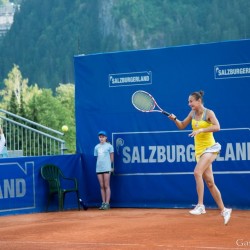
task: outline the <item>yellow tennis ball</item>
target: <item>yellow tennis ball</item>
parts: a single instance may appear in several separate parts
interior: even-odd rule
[[[65,132],[69,131],[68,130],[68,126],[67,125],[63,125],[62,127],[62,131]]]

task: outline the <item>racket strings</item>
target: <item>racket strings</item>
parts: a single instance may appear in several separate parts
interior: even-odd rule
[[[153,110],[155,108],[155,104],[151,97],[145,93],[141,92],[138,92],[134,94],[132,101],[135,107],[140,110],[145,112]]]

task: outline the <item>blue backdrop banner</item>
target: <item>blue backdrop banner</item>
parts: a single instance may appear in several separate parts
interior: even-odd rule
[[[81,157],[79,153],[75,155],[54,156],[34,157],[4,158],[1,158],[0,167],[0,215],[18,214],[27,213],[44,212],[46,209],[48,194],[48,186],[45,180],[42,179],[40,172],[41,167],[46,164],[55,164],[62,170],[65,176],[70,177],[76,177],[79,184],[80,195],[84,201],[85,200],[83,176]],[[66,195],[65,204],[65,209],[77,209],[77,199],[76,194],[70,193]],[[58,198],[55,196],[50,205],[49,211],[58,211]]]
[[[217,185],[227,206],[242,208],[250,208],[250,198],[249,194],[250,186],[250,120],[248,115],[250,107],[249,95],[250,89],[250,40],[243,40],[217,43],[143,50],[74,56],[76,90],[75,95],[77,143],[77,152],[83,155],[84,178],[88,202],[94,206],[101,202],[100,192],[95,170],[95,158],[93,154],[94,148],[98,141],[98,131],[106,130],[115,150],[115,175],[111,177],[112,194],[111,205],[119,207],[190,207],[197,202],[197,197],[193,172],[195,165],[193,139],[188,136],[191,130],[190,126],[183,131],[177,130],[176,125],[165,116],[159,113],[144,113],[135,109],[130,101],[134,91],[143,90],[152,94],[160,106],[167,111],[175,114],[182,121],[190,111],[188,104],[188,96],[195,91],[204,90],[205,94],[204,99],[206,107],[214,111],[221,125],[221,131],[214,134],[215,138],[222,146],[221,152],[213,166]],[[206,188],[205,195],[205,205],[212,207],[217,206]]]

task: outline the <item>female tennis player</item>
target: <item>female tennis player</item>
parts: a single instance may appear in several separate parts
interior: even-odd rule
[[[204,183],[203,179],[205,180],[206,184],[219,208],[224,219],[224,224],[227,225],[230,219],[231,215],[232,209],[226,208],[222,200],[221,194],[214,182],[214,178],[212,168],[212,163],[216,158],[221,148],[220,144],[215,142],[215,140],[212,133],[220,130],[220,125],[218,121],[214,112],[204,107],[203,99],[204,91],[200,91],[198,92],[194,92],[189,96],[188,103],[191,109],[191,110],[187,117],[182,121],[178,120],[176,116],[172,113],[168,118],[175,122],[176,126],[180,129],[185,129],[190,122],[193,130],[188,136],[194,137],[195,151],[195,155],[197,163],[194,171],[194,175],[196,183],[196,187],[198,196],[198,203],[193,210],[190,211],[191,214],[196,215],[200,215],[206,213],[205,207],[203,202],[204,196]]]

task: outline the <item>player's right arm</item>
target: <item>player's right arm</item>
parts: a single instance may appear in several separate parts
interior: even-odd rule
[[[169,116],[167,117],[171,120],[174,121],[176,125],[178,128],[178,129],[182,130],[185,129],[192,120],[192,110],[185,119],[181,121],[182,120],[180,120],[173,114],[172,114]]]

